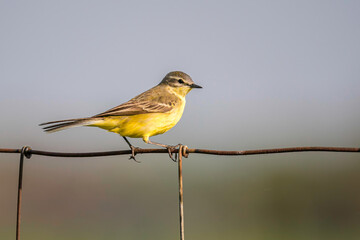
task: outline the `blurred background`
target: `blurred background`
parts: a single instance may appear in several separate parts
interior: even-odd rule
[[[360,147],[360,66],[360,1],[343,1],[144,1],[0,1],[0,110],[0,148],[20,148],[26,144],[37,150],[74,152],[119,150],[129,148],[118,135],[94,128],[78,128],[52,134],[44,134],[38,124],[47,121],[90,116],[109,109],[158,84],[168,71],[179,70],[187,73],[204,89],[192,91],[187,98],[187,106],[179,124],[164,135],[153,137],[154,141],[170,144],[184,143],[191,148],[237,150],[301,146],[333,146]],[[323,153],[317,152],[234,157],[192,155],[184,161],[185,236],[190,239],[360,239],[360,155],[353,153]],[[24,173],[21,239],[178,239],[178,204],[177,165],[164,154],[138,155],[139,164],[128,160],[128,156],[75,159],[34,156],[25,162]],[[13,239],[15,234],[17,177],[19,154],[0,154],[0,239]],[[139,139],[130,139],[135,146],[148,147]]]

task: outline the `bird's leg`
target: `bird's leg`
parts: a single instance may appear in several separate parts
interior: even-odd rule
[[[131,150],[132,153],[130,157],[129,156],[129,160],[132,159],[136,162],[139,163],[141,162],[139,161],[137,161],[135,157],[136,153],[135,154],[135,149],[139,149],[138,148],[133,146],[128,140],[127,138],[123,136],[124,139],[129,146]]]
[[[181,145],[182,144],[174,145],[176,146],[167,145],[155,142],[153,142],[148,139],[146,142],[146,143],[155,145],[163,147],[167,149],[169,154],[169,157],[175,162],[177,162],[177,155],[175,152],[175,158],[173,158],[172,153],[175,149]]]

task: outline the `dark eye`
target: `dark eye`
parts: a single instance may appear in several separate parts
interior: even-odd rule
[[[177,81],[181,84],[185,83],[184,82],[182,79],[180,79]]]

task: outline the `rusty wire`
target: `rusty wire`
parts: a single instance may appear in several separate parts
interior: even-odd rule
[[[178,169],[179,189],[179,212],[180,236],[180,240],[184,240],[184,210],[183,191],[183,185],[182,166],[182,156],[187,157],[186,153],[185,155],[182,153],[185,153],[188,146],[180,145],[178,151]]]
[[[183,195],[182,170],[182,157],[188,157],[189,153],[193,153],[217,155],[245,155],[268,154],[280,153],[299,152],[319,151],[324,152],[360,152],[360,148],[336,147],[295,147],[285,148],[263,149],[252,150],[234,151],[227,151],[203,149],[190,149],[184,145],[180,145],[179,149],[175,149],[171,152],[178,154],[178,166],[179,188],[179,206],[180,228],[180,239],[184,240],[184,218]],[[131,154],[131,150],[108,151],[102,152],[64,153],[66,152],[54,152],[38,150],[34,150],[27,146],[22,147],[24,148],[17,149],[0,148],[0,153],[20,153],[20,154],[18,189],[17,208],[16,239],[20,240],[20,225],[22,192],[23,172],[23,167],[24,157],[29,158],[33,155],[38,155],[56,157],[98,157],[105,156],[124,155]],[[168,149],[147,149],[135,148],[135,154],[160,153],[168,153]]]
[[[360,148],[338,147],[291,147],[289,148],[284,148],[262,149],[253,150],[231,151],[212,150],[206,149],[199,149],[187,148],[184,152],[185,154],[196,153],[200,154],[221,155],[246,155],[269,154],[279,153],[298,152],[320,151],[323,152],[360,152]],[[56,157],[98,157],[105,156],[124,155],[131,154],[131,150],[106,151],[102,152],[89,152],[77,153],[55,152],[45,151],[39,150],[35,150],[28,147],[24,152],[25,156],[29,157],[32,155],[38,155]],[[147,149],[137,148],[135,151],[136,154],[161,153],[168,153],[168,149]],[[21,153],[21,149],[12,149],[0,148],[0,153]],[[175,149],[172,153],[178,153],[179,149]]]
[[[21,209],[22,191],[23,173],[23,169],[24,157],[25,155],[28,159],[30,156],[28,156],[24,153],[30,148],[26,146],[24,146],[20,151],[21,155],[20,153],[19,171],[18,178],[18,185],[17,204],[17,209],[16,228],[16,240],[19,240],[20,238],[20,232],[21,214]]]

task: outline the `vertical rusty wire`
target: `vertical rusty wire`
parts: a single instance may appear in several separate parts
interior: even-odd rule
[[[178,169],[179,187],[179,208],[180,226],[180,240],[184,240],[184,215],[183,196],[183,186],[182,167],[182,159],[184,146],[182,145],[179,146],[178,159]]]
[[[17,213],[16,232],[16,240],[19,240],[20,238],[20,232],[21,214],[21,209],[22,191],[23,173],[23,168],[24,156],[26,156],[28,158],[32,157],[26,152],[31,149],[25,145],[21,150],[19,168],[18,186],[17,203]]]

